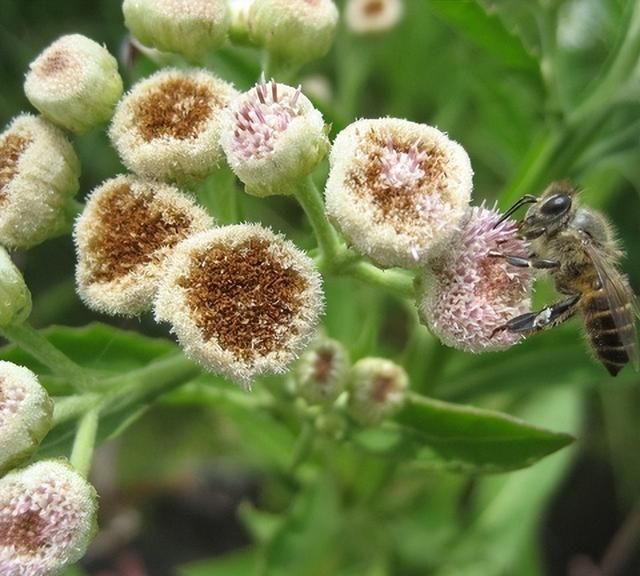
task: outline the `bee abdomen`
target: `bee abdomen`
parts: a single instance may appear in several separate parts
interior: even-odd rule
[[[585,327],[595,353],[598,358],[604,365],[612,376],[616,375],[630,359],[620,336],[620,330],[633,329],[633,326],[617,327],[608,300],[602,290],[598,290],[583,298],[582,306],[584,314]]]

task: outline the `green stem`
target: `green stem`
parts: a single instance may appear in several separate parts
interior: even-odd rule
[[[100,395],[93,393],[88,394],[74,395],[55,399],[53,422],[55,426],[77,418],[81,415],[86,413],[96,407],[100,401]]]
[[[394,270],[383,270],[367,262],[360,261],[344,269],[346,273],[364,282],[378,286],[406,298],[415,298],[415,291],[413,278],[406,273]]]
[[[99,420],[99,409],[95,407],[85,414],[81,419],[78,426],[70,458],[71,463],[77,471],[86,477],[90,469],[94,451],[97,431]]]
[[[315,434],[315,430],[313,426],[310,422],[305,422],[299,435],[288,471],[292,475],[304,461],[310,453],[312,447]]]
[[[58,376],[68,381],[76,390],[83,391],[88,390],[92,381],[86,370],[73,361],[44,337],[41,333],[25,322],[21,324],[0,328],[0,334],[20,348],[28,353]]]
[[[315,233],[321,254],[321,258],[319,267],[326,266],[330,268],[335,264],[338,258],[345,250],[339,239],[336,231],[328,220],[320,193],[310,175],[300,183],[296,190],[295,195],[305,212]]]

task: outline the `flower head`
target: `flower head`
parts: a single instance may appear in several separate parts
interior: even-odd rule
[[[0,479],[0,574],[11,576],[39,576],[56,574],[67,565],[75,562],[83,555],[96,530],[96,494],[92,486],[65,461],[45,460],[33,464],[23,469],[13,471]]]
[[[409,382],[406,372],[400,365],[386,359],[369,357],[361,359],[353,365],[349,380],[350,395],[348,408],[351,415],[357,422],[363,425],[373,425],[377,424],[397,411],[404,403]]]
[[[418,309],[422,320],[446,345],[473,352],[506,348],[519,341],[520,336],[506,331],[495,331],[513,317],[530,311],[533,276],[529,268],[514,268],[502,258],[489,255],[493,252],[524,257],[528,256],[528,243],[516,236],[516,225],[508,220],[496,225],[501,214],[483,207],[474,207],[469,212],[444,253],[431,260],[424,271],[418,295]]]
[[[217,228],[195,235],[179,244],[170,259],[159,289],[155,305],[156,320],[170,322],[186,353],[209,369],[246,385],[258,375],[284,372],[289,364],[296,359],[313,334],[323,309],[321,278],[312,261],[287,240],[258,225],[245,224]]]
[[[105,48],[87,37],[77,34],[72,34],[60,38],[43,51],[31,65],[24,84],[25,94],[34,107],[53,122],[71,131],[81,133],[108,121],[112,114],[114,106],[122,93],[123,85],[117,69],[117,61]]]
[[[137,83],[118,105],[109,130],[109,135],[123,162],[130,170],[142,176],[164,180],[191,181],[203,178],[217,166],[222,158],[222,152],[219,142],[224,108],[237,93],[233,87],[207,71],[199,70],[184,71],[164,69]]]
[[[385,118],[372,120],[360,120],[353,123],[337,135],[330,156],[331,168],[325,191],[327,211],[354,247],[380,265],[414,267],[423,264],[431,253],[438,248],[455,229],[463,215],[470,199],[473,174],[468,156],[462,147],[435,128],[400,119]]]
[[[312,171],[324,157],[329,147],[322,115],[302,93],[297,89],[272,81],[267,84],[263,81],[233,101],[227,113],[227,120],[222,132],[221,142],[230,165],[238,177],[246,186],[247,192],[260,196],[290,193],[298,180]]]
[[[402,0],[348,0],[345,11],[346,22],[348,26],[354,33],[359,34],[377,33],[386,31],[394,27],[399,22],[403,15],[404,7]]]
[[[336,400],[345,387],[350,364],[348,352],[340,342],[331,339],[321,338],[307,349],[300,359],[296,372],[296,388],[301,397],[305,399],[309,404],[330,404]]]
[[[0,136],[0,244],[12,248],[28,248],[39,243],[56,234],[66,220],[65,204],[77,192],[80,168],[79,161],[72,146],[60,130],[42,118],[23,114],[14,119],[7,129]]]
[[[13,263],[9,255],[4,248],[0,247],[0,328],[24,322],[29,317],[32,307],[31,295],[19,270]]]
[[[205,230],[213,225],[212,219],[194,201],[174,187],[166,184],[124,176],[120,176],[106,181],[91,193],[82,214],[76,223],[74,236],[78,258],[76,277],[80,296],[89,307],[110,314],[135,315],[150,309],[165,262],[177,243],[192,234]]]
[[[200,59],[209,51],[220,47],[226,39],[230,22],[229,11],[226,0],[124,0],[122,7],[127,28],[143,43],[163,51],[178,53],[192,59]]]
[[[332,0],[253,0],[249,10],[249,36],[255,42],[265,47],[276,58],[298,65],[320,58],[328,52],[333,41],[338,21],[338,10]]]
[[[4,361],[0,361],[0,471],[5,470],[31,454],[36,449],[40,442],[50,429],[52,424],[53,404],[46,391],[40,384],[35,374],[26,368]]]

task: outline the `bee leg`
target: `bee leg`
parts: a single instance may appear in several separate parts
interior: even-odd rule
[[[536,312],[526,313],[513,318],[503,325],[495,329],[492,334],[492,338],[497,333],[505,330],[512,333],[527,335],[558,325],[572,316],[577,311],[577,304],[581,298],[581,294],[573,294],[567,298],[554,304],[547,306]]]
[[[541,259],[534,256],[524,257],[520,256],[503,254],[496,251],[489,251],[489,257],[497,257],[504,258],[507,263],[516,267],[540,269],[552,269],[557,268],[561,265],[558,261],[546,259]]]

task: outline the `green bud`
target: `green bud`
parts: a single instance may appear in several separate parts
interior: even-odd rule
[[[332,44],[338,20],[338,11],[332,0],[254,0],[249,9],[249,35],[253,41],[265,47],[274,57],[293,64],[300,65],[324,56],[329,50]]]
[[[300,359],[296,373],[296,387],[299,394],[307,403],[324,405],[333,403],[344,389],[349,368],[349,361],[348,352],[340,342],[329,339],[323,339],[311,345]]]
[[[406,391],[408,387],[408,377],[404,369],[399,365],[391,361],[380,358],[364,358],[355,363],[351,370],[350,379],[349,413],[359,423],[363,425],[376,425],[399,409],[405,401]]]
[[[110,118],[116,103],[122,94],[123,84],[118,72],[116,60],[105,48],[87,37],[77,34],[72,34],[60,38],[43,51],[31,65],[24,84],[25,94],[33,106],[54,123],[73,132],[82,133],[107,122]]]
[[[30,314],[32,306],[31,295],[18,268],[14,265],[9,255],[4,248],[0,247],[0,328],[24,322]]]

